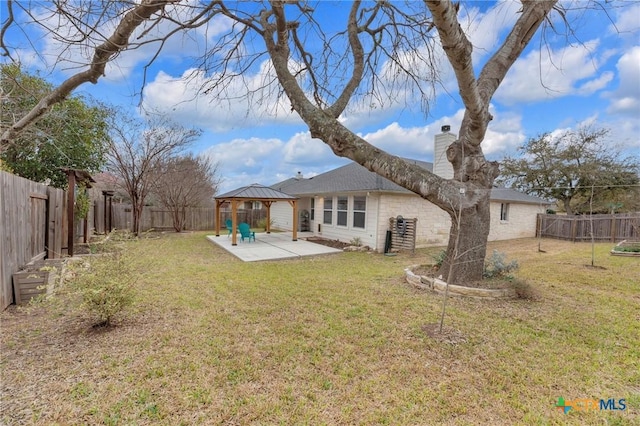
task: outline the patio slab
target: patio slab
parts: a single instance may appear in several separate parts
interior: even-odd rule
[[[256,233],[256,241],[246,242],[241,242],[238,235],[238,242],[236,246],[232,246],[232,239],[225,234],[221,234],[219,237],[212,235],[205,237],[211,242],[223,248],[233,255],[246,262],[270,260],[286,259],[325,254],[338,253],[343,252],[341,250],[314,243],[301,239],[301,233],[298,233],[298,241],[292,241],[292,235],[289,231],[280,233]]]

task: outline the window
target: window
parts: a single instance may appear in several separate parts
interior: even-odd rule
[[[509,204],[507,203],[503,203],[501,204],[500,219],[502,221],[508,221],[509,213]]]
[[[314,220],[315,212],[315,200],[316,199],[312,198],[310,200],[310,220]]]
[[[366,196],[354,196],[353,201],[353,228],[365,228],[366,206]]]
[[[337,226],[347,226],[348,208],[348,198],[345,196],[338,196],[337,199]]]
[[[324,201],[324,212],[323,223],[326,224],[332,224],[332,203],[333,199],[331,198],[325,198]]]

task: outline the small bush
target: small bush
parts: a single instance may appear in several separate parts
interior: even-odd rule
[[[355,237],[350,240],[350,244],[353,246],[360,247],[362,246],[362,241],[360,237]]]
[[[73,290],[81,296],[83,306],[96,320],[95,326],[109,326],[113,318],[125,310],[133,304],[135,294],[134,292],[135,274],[133,270],[131,260],[121,253],[110,253],[99,257],[92,258],[88,264],[75,266],[76,270],[70,283]]]
[[[513,275],[511,273],[518,269],[519,265],[515,259],[510,262],[506,262],[506,255],[495,250],[494,250],[491,257],[485,261],[483,277],[489,279],[496,278],[513,279]]]
[[[265,230],[267,229],[266,224],[267,226],[267,219],[265,218],[261,218],[257,223],[257,228],[265,229]],[[269,223],[270,224],[270,228],[273,227],[274,223],[275,223],[274,219],[271,219]]]
[[[441,250],[441,251],[433,255],[432,256],[436,267],[440,268],[444,262],[446,258],[446,250]]]

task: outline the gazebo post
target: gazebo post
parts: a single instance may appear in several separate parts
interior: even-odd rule
[[[297,241],[298,216],[297,202],[297,198],[293,200],[288,200],[291,206],[292,206],[293,214],[293,219],[292,224],[293,222],[292,233],[292,241]]]
[[[236,246],[237,244],[237,205],[238,201],[234,199],[231,200],[232,212],[232,246]]]
[[[266,222],[265,230],[267,234],[270,234],[270,224],[271,220],[270,213],[270,209],[272,202],[270,201],[263,201],[263,204],[267,207]]]
[[[222,200],[216,200],[215,211],[215,236],[218,237],[220,236],[220,207],[223,202]]]

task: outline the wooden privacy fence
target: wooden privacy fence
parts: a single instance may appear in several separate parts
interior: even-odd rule
[[[143,210],[141,220],[141,231],[156,230],[173,230],[173,224],[171,211],[158,207],[146,206]],[[185,230],[211,230],[215,229],[215,208],[187,208],[186,213]],[[116,229],[121,229],[132,230],[132,209],[131,205],[125,204],[113,204],[112,213],[112,227]],[[260,209],[249,209],[245,210],[238,210],[238,222],[248,222],[252,227],[256,227],[259,221],[266,217],[266,210]],[[231,218],[231,210],[221,210],[221,221],[224,225],[226,219]],[[100,230],[103,226],[96,226],[96,230]],[[101,212],[103,207],[98,208]],[[96,217],[100,217],[99,213]]]
[[[27,265],[47,257],[53,259],[61,257],[63,248],[66,244],[66,219],[64,206],[66,198],[64,191],[31,181],[0,170],[0,309],[4,309],[13,302],[12,274],[22,269]]]
[[[593,236],[593,240],[600,241],[618,242],[624,240],[640,240],[640,213],[629,213],[627,214],[617,214],[569,216],[542,214],[538,214],[537,221],[537,236],[574,241],[591,241]]]

